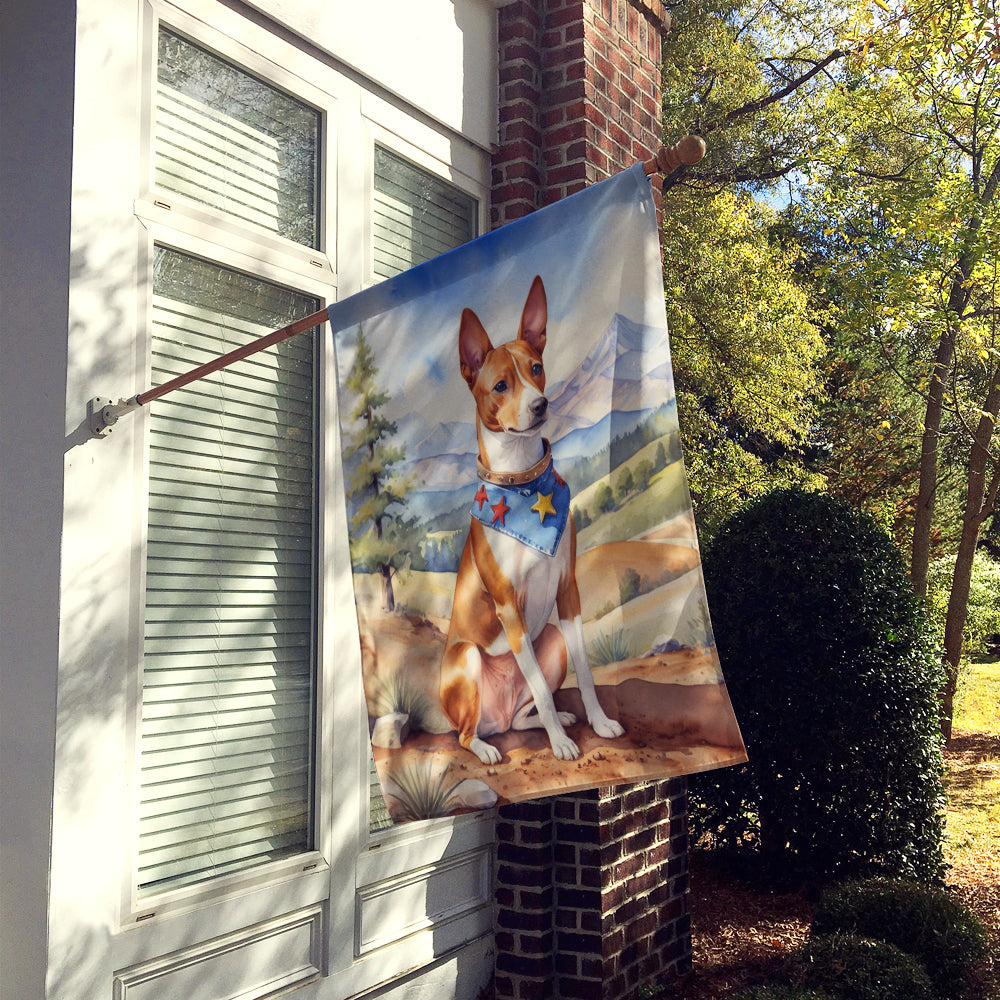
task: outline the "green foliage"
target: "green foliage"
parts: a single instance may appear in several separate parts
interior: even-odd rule
[[[635,482],[635,488],[639,491],[643,491],[648,487],[655,472],[653,463],[648,459],[643,459],[636,465],[634,478]]]
[[[696,833],[713,835],[721,845],[747,850],[769,871],[818,877],[884,873],[932,880],[942,875],[943,800],[937,693],[943,673],[922,604],[914,595],[892,541],[870,518],[829,497],[796,490],[778,490],[740,512],[723,527],[705,555],[704,570],[715,635],[728,686],[749,754],[749,764],[692,778],[692,817]]]
[[[613,509],[614,505],[614,497],[610,486],[603,481],[598,487],[596,491],[594,500],[596,508],[599,514],[606,513]]]
[[[403,670],[397,668],[389,676],[378,681],[374,695],[373,702],[369,707],[369,715],[381,716],[399,713],[409,715],[411,728],[424,730],[431,712],[431,705],[428,698],[413,683]]]
[[[961,997],[971,970],[987,953],[985,930],[968,908],[943,888],[925,886],[901,879],[874,879],[831,887],[825,891],[814,912],[813,935],[851,933],[891,944],[922,962],[939,996],[949,998]]]
[[[642,582],[641,575],[632,567],[627,567],[624,571],[619,581],[619,591],[621,603],[624,604],[636,597],[642,592]]]
[[[349,415],[353,430],[346,435],[344,450],[349,459],[349,472],[346,493],[351,510],[350,552],[353,566],[360,571],[381,574],[383,582],[383,602],[389,610],[394,610],[394,598],[391,580],[396,571],[408,564],[420,545],[414,523],[401,517],[399,510],[404,506],[406,492],[410,485],[395,474],[394,469],[404,458],[404,449],[389,444],[389,439],[398,431],[396,423],[385,418],[380,412],[390,396],[378,388],[375,356],[359,324],[355,359],[345,382],[354,400]]]
[[[677,193],[664,226],[665,282],[680,425],[691,491],[701,532],[709,532],[748,497],[759,495],[774,486],[801,483],[810,480],[801,457],[814,419],[824,347],[792,265],[796,251],[781,244],[770,234],[775,214],[752,199],[724,193],[708,197]]]
[[[839,999],[819,988],[805,988],[780,984],[775,985],[759,986],[743,990],[733,996],[732,1000],[837,1000]]]
[[[892,945],[849,934],[835,934],[811,938],[800,955],[793,976],[795,981],[803,987],[824,989],[840,1000],[934,1000],[934,992],[927,973],[919,961]]]
[[[619,501],[623,501],[635,488],[634,478],[630,467],[625,467],[619,474],[616,479],[615,486],[615,493]]]
[[[689,183],[717,190],[725,183],[763,190],[803,166],[820,129],[822,108],[815,98],[832,77],[842,51],[836,49],[852,11],[849,5],[813,0],[742,2],[738,0],[706,0],[698,3],[682,3],[671,5],[672,24],[665,48],[662,103],[665,135],[680,137],[690,130],[709,138],[709,152],[698,167],[685,173]],[[832,67],[824,73],[807,72],[819,63]]]
[[[1000,564],[982,549],[978,549],[974,560],[963,640],[963,655],[969,657],[979,655],[986,652],[990,635],[1000,634]],[[943,631],[955,561],[954,557],[943,557],[932,562],[929,573],[927,598],[933,621],[940,623]]]
[[[599,666],[624,661],[633,655],[626,632],[623,628],[616,628],[608,632],[602,632],[590,644],[588,648],[589,656],[593,665]]]
[[[395,821],[415,821],[448,815],[455,807],[453,795],[457,782],[446,784],[450,772],[438,768],[435,774],[434,761],[423,761],[404,766],[393,771],[391,793],[400,805],[394,815]]]

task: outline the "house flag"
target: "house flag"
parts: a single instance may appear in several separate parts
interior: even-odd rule
[[[715,649],[682,455],[670,361],[655,209],[642,164],[330,307],[336,359],[339,438],[364,691],[374,759],[389,815],[398,823],[597,786],[678,775],[740,763],[747,758]]]

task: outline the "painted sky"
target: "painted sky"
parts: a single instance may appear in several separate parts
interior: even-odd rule
[[[468,392],[459,374],[457,344],[460,314],[465,306],[474,309],[498,345],[514,337],[532,278],[538,273],[544,280],[548,302],[548,346],[544,357],[550,386],[566,378],[606,331],[616,311],[635,322],[666,329],[664,300],[646,293],[661,282],[656,240],[647,238],[650,227],[655,232],[655,210],[649,183],[640,165],[330,307],[329,314],[335,340],[339,378],[343,380],[353,360],[356,332],[359,321],[378,358],[379,384],[392,398],[383,411],[389,419],[402,419],[415,410],[433,410],[439,420],[467,419]],[[606,244],[595,245],[589,237],[596,225],[609,234]],[[618,299],[609,300],[608,288],[617,289]]]

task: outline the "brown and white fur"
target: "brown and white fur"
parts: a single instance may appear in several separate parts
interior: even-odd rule
[[[502,753],[483,738],[513,729],[545,728],[556,758],[568,760],[579,757],[580,751],[563,727],[576,723],[575,715],[557,711],[552,698],[567,674],[567,650],[572,657],[588,721],[598,735],[609,739],[623,735],[623,727],[605,714],[598,701],[584,643],[579,591],[575,575],[576,531],[571,515],[554,555],[548,556],[507,535],[488,529],[473,517],[459,566],[451,622],[441,667],[440,688],[443,711],[458,734],[460,744],[489,765],[500,761]],[[459,337],[460,370],[475,398],[479,460],[488,472],[515,472],[532,468],[545,456],[541,432],[548,410],[542,354],[546,344],[547,303],[542,279],[536,276],[528,294],[516,339],[495,348],[477,315],[468,308],[462,313]],[[557,610],[559,627],[549,621],[554,606]]]

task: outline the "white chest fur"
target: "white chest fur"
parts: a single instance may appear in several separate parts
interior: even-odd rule
[[[552,615],[561,578],[570,571],[570,530],[563,533],[554,555],[549,556],[524,544],[515,538],[493,531],[486,532],[488,542],[498,565],[513,586],[524,617],[525,627],[532,640],[537,638]],[[510,647],[505,634],[501,633],[487,651],[493,656],[510,651]]]

